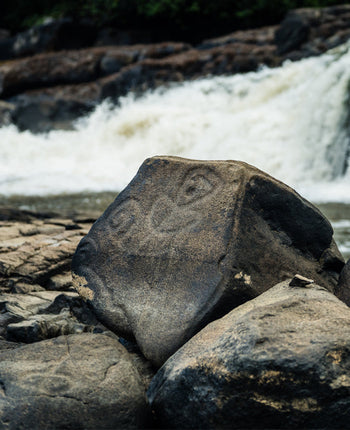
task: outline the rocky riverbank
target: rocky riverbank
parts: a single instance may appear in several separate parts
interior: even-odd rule
[[[145,161],[135,178],[93,225],[95,214],[60,216],[54,213],[25,211],[8,207],[0,207],[0,301],[1,305],[0,358],[0,422],[3,429],[148,428],[344,428],[349,419],[349,365],[350,295],[349,268],[344,262],[333,239],[331,226],[319,210],[281,182],[245,163],[185,160],[177,157],[156,157]]]
[[[118,36],[110,37],[99,35],[92,29],[86,28],[86,24],[75,24],[66,20],[44,24],[13,37],[6,37],[6,32],[0,33],[0,124],[14,123],[22,130],[28,129],[35,132],[44,132],[53,129],[71,128],[73,120],[89,112],[104,99],[109,98],[116,102],[119,97],[131,91],[142,92],[156,87],[212,75],[221,75],[253,71],[264,65],[272,67],[280,65],[287,59],[297,60],[322,53],[347,41],[350,36],[350,6],[345,5],[318,9],[300,9],[291,11],[280,25],[236,32],[222,37],[206,40],[195,46],[179,42],[167,42],[152,44],[133,44],[133,37],[123,38]],[[127,45],[121,44],[126,40],[132,44]]]

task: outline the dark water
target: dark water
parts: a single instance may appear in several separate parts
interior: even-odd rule
[[[0,197],[0,204],[7,205],[26,210],[38,212],[51,213],[61,216],[66,216],[70,217],[79,216],[88,216],[92,218],[98,218],[103,212],[114,200],[118,193],[108,192],[90,193],[64,194],[52,196],[22,196]],[[341,252],[346,260],[350,258],[350,204],[336,203],[324,203],[316,205],[330,221],[334,229],[334,238]]]

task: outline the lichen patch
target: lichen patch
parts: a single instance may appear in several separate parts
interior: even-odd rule
[[[238,273],[234,276],[234,279],[241,280],[247,285],[251,285],[251,276],[247,274],[246,274],[242,271]]]
[[[94,297],[94,293],[91,289],[87,287],[88,283],[85,277],[72,273],[72,278],[73,286],[77,291],[80,296],[86,301],[88,300],[92,301]]]

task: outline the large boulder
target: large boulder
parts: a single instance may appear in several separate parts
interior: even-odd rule
[[[285,281],[255,299],[237,308],[221,319],[210,324],[188,342],[168,360],[155,376],[147,392],[160,428],[186,428],[217,429],[230,428],[325,429],[348,428],[350,417],[350,310],[345,304],[323,288],[314,284]]]
[[[64,336],[51,340],[36,343],[0,353],[0,427],[7,430],[24,429],[50,430],[59,429],[139,429],[147,426],[148,412],[145,393],[145,388],[140,375],[133,363],[132,357],[118,341],[105,335],[81,334],[80,335]]]
[[[159,366],[185,342],[210,321],[222,316],[233,308],[257,296],[280,281],[292,276],[296,270],[332,291],[336,284],[339,272],[344,263],[332,239],[332,227],[319,211],[290,188],[259,170],[242,162],[228,161],[199,161],[170,157],[155,157],[145,161],[136,176],[93,226],[88,235],[81,241],[72,261],[73,281],[77,290],[89,303],[100,320],[109,328],[125,337],[134,337],[146,357]]]

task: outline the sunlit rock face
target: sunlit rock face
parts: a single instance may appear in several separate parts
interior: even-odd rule
[[[95,223],[89,233],[79,244],[72,263],[74,284],[77,290],[89,303],[99,319],[115,332],[126,337],[134,337],[146,357],[158,367],[185,342],[210,321],[222,316],[235,307],[267,290],[281,280],[292,277],[296,272],[313,279],[333,292],[343,261],[332,239],[333,232],[329,223],[317,209],[285,185],[252,166],[237,161],[198,161],[172,157],[154,157],[145,161],[132,181]]]

